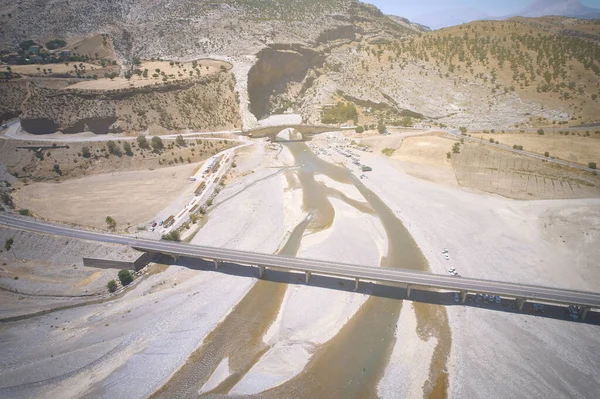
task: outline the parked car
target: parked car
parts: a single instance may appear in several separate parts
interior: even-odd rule
[[[454,300],[457,304],[460,300],[458,291],[457,293],[455,293]]]
[[[500,296],[497,295],[495,298],[495,302],[498,304],[502,303],[501,302],[501,300]]]

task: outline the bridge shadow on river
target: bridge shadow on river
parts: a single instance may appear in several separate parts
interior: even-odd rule
[[[480,308],[492,311],[521,314],[533,317],[540,317],[578,323],[594,325],[600,325],[600,312],[590,310],[584,321],[577,321],[572,319],[569,314],[568,309],[564,306],[544,304],[542,311],[534,312],[534,303],[526,302],[523,307],[522,312],[518,310],[515,299],[502,298],[500,305],[494,302],[486,303],[482,300],[477,300],[475,294],[469,294],[464,305],[455,301],[456,292],[446,291],[435,291],[412,288],[408,299],[406,288],[361,281],[357,291],[353,280],[313,274],[308,284],[305,280],[305,274],[301,272],[292,272],[273,270],[268,269],[262,279],[278,284],[305,285],[328,289],[401,300],[405,300],[447,306],[463,306]],[[172,256],[156,254],[151,261],[158,263],[182,266],[190,269],[253,278],[259,278],[259,268],[225,262],[221,263],[216,271],[214,262],[195,258],[181,257],[174,262]]]

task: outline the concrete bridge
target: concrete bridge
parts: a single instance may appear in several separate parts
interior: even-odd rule
[[[88,240],[123,244],[146,252],[170,255],[174,258],[187,257],[213,261],[216,269],[223,261],[258,268],[259,277],[264,277],[268,269],[304,273],[307,284],[313,274],[332,276],[354,280],[356,290],[361,280],[406,288],[409,299],[412,288],[456,291],[460,293],[460,301],[464,303],[469,293],[487,293],[515,300],[520,311],[527,301],[539,303],[580,306],[580,320],[584,320],[590,309],[600,309],[600,293],[506,282],[441,275],[407,269],[396,269],[380,267],[372,267],[341,263],[299,258],[201,246],[196,246],[174,242],[149,240],[96,232],[49,224],[15,216],[0,215],[0,223],[16,228]]]

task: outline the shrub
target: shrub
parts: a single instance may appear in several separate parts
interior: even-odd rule
[[[468,133],[467,132],[467,128],[465,127],[461,127],[459,128],[462,134]]]
[[[62,175],[62,171],[60,169],[60,165],[56,163],[53,166],[53,171],[58,174],[61,175]]]
[[[116,291],[117,287],[117,284],[115,280],[110,280],[107,284],[108,291],[112,293]]]
[[[181,134],[176,137],[176,144],[181,147],[182,146],[186,146],[186,143],[182,135]]]
[[[392,148],[386,148],[381,151],[383,155],[388,156],[388,157],[392,155],[393,154],[395,150]]]
[[[589,168],[592,169],[596,169],[597,167],[597,166],[595,162],[589,162],[588,165]]]
[[[363,133],[364,131],[364,127],[362,126],[357,126],[355,130],[356,133]]]
[[[540,135],[544,135],[545,134],[544,130],[540,128],[537,132],[539,136]]]
[[[381,120],[379,120],[377,127],[378,133],[382,134],[386,132],[386,127],[383,121]]]
[[[447,159],[450,159],[451,157],[451,152],[447,152],[446,157],[447,155]]]
[[[25,216],[31,216],[31,212],[27,209],[21,209],[20,211],[19,209],[19,214]]]
[[[155,137],[152,137],[151,142],[152,147],[155,151],[159,151],[163,149],[165,147],[161,138],[157,136],[153,136]]]
[[[495,143],[495,140],[492,138],[490,138],[489,141],[491,143]]]
[[[118,272],[118,277],[122,285],[125,286],[129,285],[133,280],[133,277],[129,270],[127,270],[123,269]]]
[[[141,149],[145,149],[149,148],[149,146],[148,141],[147,141],[145,136],[141,135],[137,137],[137,139],[138,147]]]
[[[124,148],[125,152],[128,156],[132,156],[133,154],[131,146],[131,144],[127,142],[126,141],[123,145],[123,150]]]
[[[458,143],[454,143],[452,148],[452,152],[457,154],[460,153],[460,143],[456,142]]]
[[[549,157],[550,155],[548,151],[547,151],[544,153],[545,157]]]
[[[81,152],[83,157],[86,158],[90,158],[91,156],[90,150],[89,147],[85,146],[83,147]]]
[[[109,229],[114,230],[116,227],[117,223],[115,219],[110,216],[107,216],[105,220],[106,223]]]
[[[110,154],[116,155],[120,155],[120,152],[117,145],[114,141],[110,140],[107,143],[107,147]]]
[[[8,251],[9,251],[14,243],[13,237],[5,240],[5,244],[4,246],[7,252]]]
[[[178,231],[174,230],[169,233],[165,234],[164,233],[161,237],[162,240],[173,241],[181,241],[180,235]]]

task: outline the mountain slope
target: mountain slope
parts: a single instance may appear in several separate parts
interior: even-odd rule
[[[592,8],[584,6],[577,0],[535,0],[533,3],[511,16],[535,17],[548,16],[552,15],[557,16],[563,16],[586,19],[591,19],[600,18],[600,9]]]

